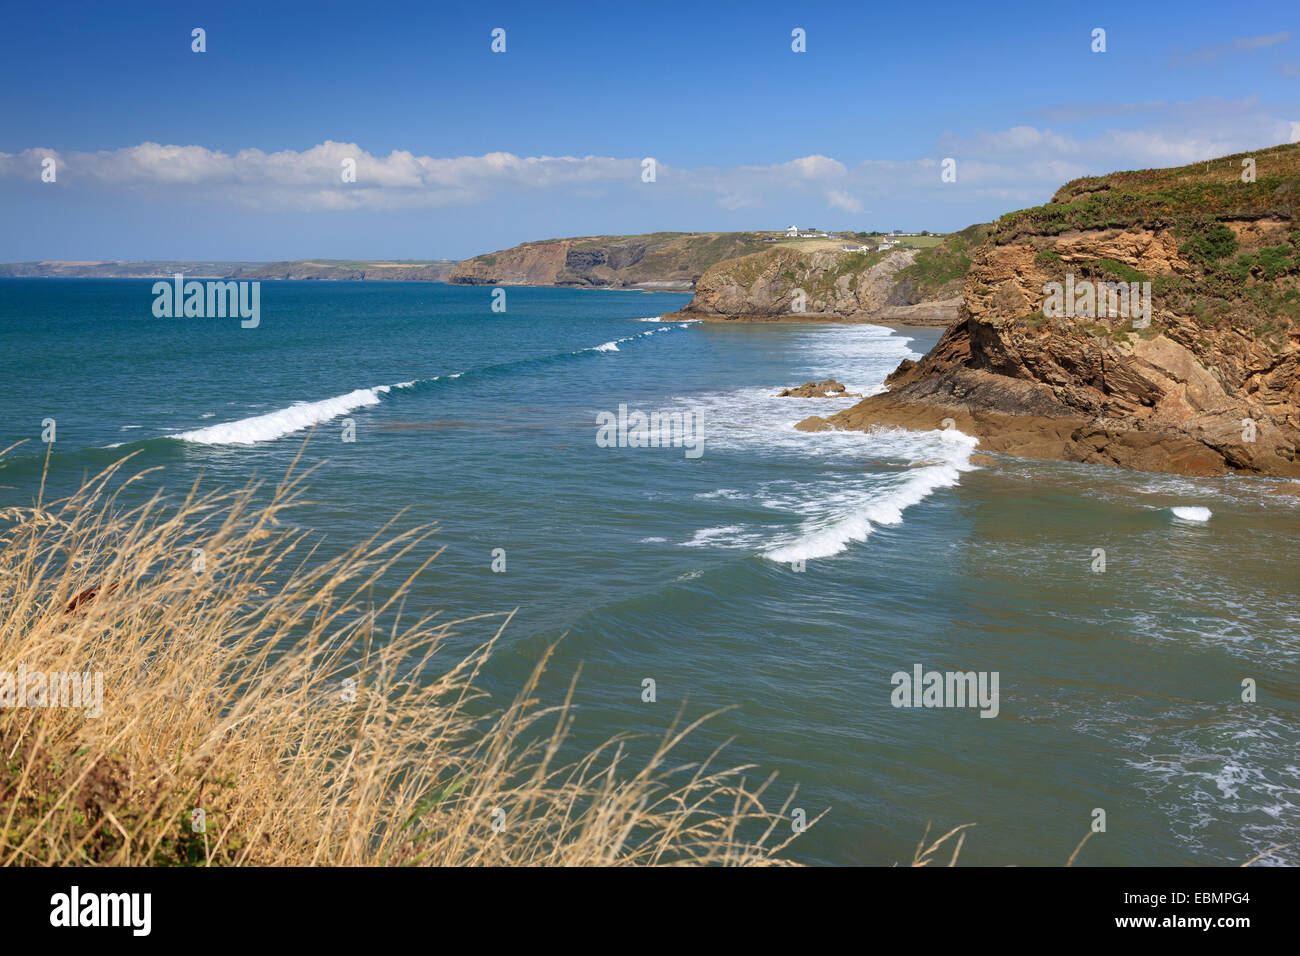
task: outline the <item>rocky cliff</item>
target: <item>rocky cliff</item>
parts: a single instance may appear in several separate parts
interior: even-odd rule
[[[969,253],[984,239],[989,227],[980,226],[947,237],[940,245],[927,249],[901,248],[886,251],[844,252],[840,240],[782,242],[742,258],[721,262],[707,270],[697,283],[694,298],[676,316],[726,321],[879,321],[904,324],[951,324],[959,312],[961,283],[970,264]]]
[[[1131,172],[1076,180],[1061,188],[1047,205],[1003,216],[977,251],[964,281],[959,318],[920,363],[905,362],[887,381],[890,390],[828,419],[808,419],[801,427],[863,429],[880,423],[931,429],[949,423],[978,436],[985,450],[1193,474],[1241,472],[1300,476],[1300,232],[1295,219],[1300,188],[1300,146],[1288,145],[1174,169]]]
[[[449,275],[448,282],[473,285],[534,285],[602,288],[634,288],[663,291],[691,291],[703,272],[712,264],[764,248],[759,234],[743,233],[657,233],[644,235],[587,237],[538,241],[465,260]]]

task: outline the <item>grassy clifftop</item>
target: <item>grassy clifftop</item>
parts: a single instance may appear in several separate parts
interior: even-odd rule
[[[1293,219],[1300,194],[1300,144],[1288,144],[1173,168],[1119,172],[1074,180],[1059,188],[1048,204],[1003,215],[994,226],[990,239],[1000,245],[1025,237],[1055,235],[1074,230],[1126,229],[1141,225],[1159,228],[1180,227],[1187,233],[1197,223],[1213,220]],[[1253,169],[1253,181],[1243,181],[1243,173]]]
[[[990,224],[976,224],[944,237],[939,244],[919,250],[913,263],[898,274],[903,305],[925,301],[946,299],[960,295],[962,284],[971,266],[974,253],[987,239],[993,228]]]
[[[1158,310],[1195,320],[1184,339],[1195,349],[1203,333],[1235,330],[1253,336],[1275,354],[1287,345],[1288,330],[1300,319],[1300,229],[1295,222],[1300,194],[1300,144],[1289,144],[1168,169],[1129,171],[1078,179],[1062,186],[1047,205],[1006,214],[994,225],[989,242],[999,248],[1029,241],[1038,249],[1036,263],[1055,273],[1067,265],[1084,277],[1134,282],[1150,280]],[[1117,245],[1111,255],[1088,259],[1070,254],[1067,236],[1104,232],[1150,236],[1146,246],[1125,256]],[[1153,256],[1152,242],[1162,242],[1166,253]]]

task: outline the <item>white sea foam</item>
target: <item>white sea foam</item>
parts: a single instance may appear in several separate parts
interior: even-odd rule
[[[696,319],[688,319],[686,320],[672,320],[672,324],[674,324],[681,328],[685,328],[690,325],[697,324],[702,320]],[[639,318],[635,321],[644,322],[659,323],[664,322],[664,316],[649,317]]]
[[[345,394],[314,402],[299,402],[280,410],[234,421],[181,432],[171,437],[199,444],[254,444],[275,439],[319,424],[358,408],[376,405],[381,401],[381,397],[396,388],[413,388],[422,380],[410,380],[393,384],[355,390]],[[579,351],[617,352],[619,344],[665,331],[672,331],[672,326],[649,330]],[[431,377],[428,381],[459,378],[466,373],[462,371]],[[267,407],[262,403],[248,407]],[[208,418],[214,413],[206,413],[201,417]],[[106,447],[119,447],[119,443]]]
[[[358,408],[379,404],[381,397],[395,387],[411,387],[414,381],[391,386],[385,385],[367,389],[358,389],[345,394],[314,402],[301,402],[276,411],[231,422],[214,425],[180,433],[173,437],[198,444],[253,444],[274,439],[309,428]]]
[[[1206,522],[1212,517],[1212,512],[1209,508],[1198,506],[1182,506],[1180,507],[1173,507],[1169,509],[1175,517],[1184,521],[1202,523]]]
[[[695,532],[692,538],[680,544],[685,547],[707,547],[729,549],[750,549],[760,544],[762,540],[761,532],[749,529],[742,525],[729,525],[700,529]]]
[[[280,410],[235,421],[182,432],[173,437],[200,444],[253,444],[278,438],[319,424],[358,408],[376,405],[381,401],[381,397],[396,388],[413,388],[421,380],[410,380],[393,384],[355,390],[346,394],[314,402],[300,402]],[[618,352],[618,344],[671,329],[662,327],[598,345],[581,351]],[[432,377],[429,381],[460,378],[464,371]],[[211,412],[202,417],[211,417]]]
[[[1292,837],[1300,820],[1300,768],[1294,760],[1294,724],[1289,718],[1251,707],[1230,709],[1196,704],[1167,704],[1150,714],[1143,711],[1143,703],[1135,700],[1108,713],[1094,709],[1077,719],[1075,729],[1118,747],[1124,764],[1137,774],[1135,781],[1153,807],[1166,817],[1175,842],[1197,854],[1224,854],[1222,849],[1209,849],[1227,839],[1241,844],[1226,860],[1207,855],[1204,862],[1235,864],[1269,848],[1278,850],[1261,859],[1259,865],[1295,865],[1299,859]],[[1141,730],[1130,725],[1140,713]]]
[[[883,390],[883,378],[905,358],[914,357],[906,339],[876,325],[804,330],[788,347],[796,365],[788,382],[678,398],[677,403],[695,410],[707,424],[709,449],[716,453],[761,449],[769,460],[786,460],[801,468],[801,478],[766,482],[754,489],[723,488],[695,495],[698,500],[722,499],[719,504],[747,499],[786,520],[778,524],[746,525],[722,523],[699,530],[683,547],[753,548],[770,560],[781,562],[828,557],[866,539],[875,527],[901,524],[904,511],[940,489],[958,484],[962,473],[976,469],[968,462],[978,440],[955,429],[927,431],[881,428],[867,432],[847,431],[799,432],[794,425],[812,413],[825,417],[855,405],[859,396],[800,400],[776,396],[783,386],[833,376],[845,382],[849,391],[871,396]]]
[[[838,496],[841,500],[823,502],[824,512],[804,523],[795,537],[765,551],[763,556],[777,563],[828,557],[839,553],[853,543],[865,541],[876,526],[895,526],[903,523],[903,510],[921,502],[938,489],[957,485],[961,472],[970,469],[962,459],[946,464],[928,465],[909,469],[901,478],[881,487],[846,496]]]
[[[703,500],[719,498],[738,500],[742,500],[750,497],[736,489],[726,488],[720,488],[710,492],[697,493],[694,498]]]
[[[633,335],[624,337],[595,346],[580,350],[580,352],[616,352],[620,351],[618,347],[620,344],[632,341],[636,339],[647,337],[658,332],[666,332],[672,330],[672,326],[653,329]]]

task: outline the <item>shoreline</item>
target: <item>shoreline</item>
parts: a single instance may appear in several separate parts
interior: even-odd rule
[[[812,432],[830,430],[867,432],[877,427],[893,427],[922,431],[954,428],[979,440],[978,451],[1034,460],[1050,460],[1099,465],[1152,474],[1175,474],[1193,477],[1240,476],[1279,479],[1297,477],[1284,472],[1254,471],[1230,467],[1216,451],[1190,437],[1171,432],[1108,428],[1092,420],[1074,416],[1062,417],[1023,415],[912,401],[887,392],[868,397],[847,409],[829,416],[810,416],[795,425],[798,430]]]
[[[914,431],[927,431],[953,428],[978,439],[977,453],[1006,455],[1027,460],[1058,461],[1098,465],[1151,474],[1176,474],[1191,477],[1237,476],[1281,480],[1274,494],[1300,497],[1300,471],[1263,469],[1255,470],[1233,467],[1221,453],[1191,436],[1170,431],[1127,428],[1077,415],[1051,416],[918,400],[902,391],[870,395],[846,409],[827,415],[811,415],[794,426],[801,431],[845,430],[862,432],[893,427]],[[896,333],[915,338],[910,350],[928,354],[936,345],[944,330],[933,327],[876,321]]]

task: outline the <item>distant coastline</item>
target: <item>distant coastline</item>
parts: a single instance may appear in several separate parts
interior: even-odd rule
[[[338,260],[308,259],[276,262],[227,261],[59,261],[53,260],[0,263],[0,278],[169,278],[178,273],[197,279],[273,280],[278,279],[445,281],[457,264],[450,260]]]

